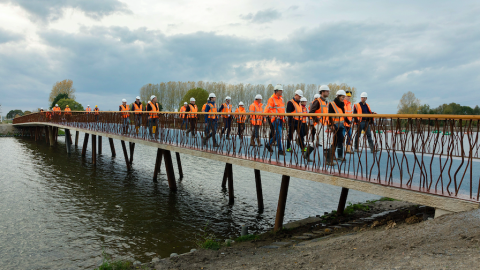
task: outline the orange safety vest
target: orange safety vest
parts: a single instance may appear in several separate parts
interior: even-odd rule
[[[344,101],[345,107],[345,114],[353,114],[353,110],[351,104],[351,102],[350,102],[345,99]],[[350,124],[346,123],[343,124],[347,127],[350,127]],[[348,117],[346,118],[350,120],[350,122],[352,121],[352,117]]]
[[[222,112],[225,113],[231,113],[232,111],[232,107],[234,107],[230,104],[225,103],[221,105],[223,106]],[[224,119],[225,118],[231,117],[228,115],[223,115]]]
[[[91,112],[91,108],[87,107],[86,110],[87,113],[90,113]]]
[[[205,112],[205,109],[208,102],[204,104],[202,108],[202,112]]]
[[[198,109],[196,105],[189,104],[190,110],[190,112],[195,113],[199,110]],[[198,116],[195,114],[189,114],[188,113],[187,118],[195,118]]]
[[[295,108],[295,111],[291,113],[302,113],[302,109],[301,105],[297,103],[293,98],[291,101],[290,99],[291,104],[292,102]],[[303,117],[299,116],[294,116],[293,118],[296,120],[299,120]]]
[[[98,107],[95,107],[94,112],[95,110],[95,115],[99,115],[99,111]]]
[[[71,109],[67,107],[67,109],[66,107],[64,111],[66,112],[63,114],[67,115],[71,115]]]
[[[48,111],[46,113],[47,120],[48,118],[50,121],[52,114],[52,112]]]
[[[357,114],[361,114],[363,113],[362,111],[362,107],[361,109],[360,103],[358,103],[353,106],[355,106],[357,110]],[[372,112],[370,106],[366,103],[365,103],[367,106],[371,115]],[[362,117],[357,117],[359,122],[363,121],[362,120]]]
[[[279,114],[281,113],[285,113],[285,107],[284,102],[282,97],[278,98],[277,99],[276,95],[272,95],[269,99],[265,108],[264,112],[267,113],[275,113]],[[272,124],[274,122],[276,117],[275,116],[271,116],[271,120]],[[283,121],[284,121],[284,117],[282,116],[277,116]]]
[[[56,114],[60,115],[61,113],[61,108],[59,107],[53,107],[53,109],[52,109],[55,113]]]
[[[245,123],[246,117],[246,115],[238,115],[236,116],[237,120],[237,123]],[[235,113],[246,113],[246,111],[244,107],[240,107],[235,110]]]
[[[216,113],[217,111],[216,102],[213,106],[210,104],[209,103],[210,108],[210,112],[212,112]],[[208,116],[208,118],[212,119],[216,119],[219,117],[216,115],[212,114]]]
[[[151,101],[149,103],[152,109],[151,112],[159,112],[158,103],[153,104]],[[159,117],[158,113],[150,113],[149,116],[151,118],[159,118]]]
[[[122,118],[128,118],[130,114],[127,112],[125,111],[129,111],[129,105],[124,105],[126,106],[120,105],[122,112]],[[126,112],[123,112],[124,111]]]
[[[336,105],[335,102],[331,102],[332,106],[334,109],[336,114],[342,114],[344,113],[343,110]],[[344,117],[332,117],[334,124],[339,124],[344,122]]]
[[[328,104],[327,102],[322,100],[321,98],[317,98],[317,100],[319,103],[319,109],[316,110],[315,113],[328,113]],[[321,117],[320,116],[319,123],[323,125],[327,125],[328,123],[328,117]],[[314,125],[316,126],[316,122]]]
[[[262,103],[258,103],[255,101],[250,105],[249,110],[249,112],[257,113],[258,112],[262,113],[263,111],[262,107],[263,105]],[[259,116],[251,115],[250,117],[252,126],[253,125],[260,125],[262,124],[263,116]]]
[[[306,107],[307,106],[302,106],[302,113],[308,113],[308,111]],[[307,118],[309,117],[304,116],[302,120],[303,123],[306,123],[307,122]]]
[[[143,105],[141,102],[139,106],[136,102],[133,103],[134,111],[137,113],[134,113],[138,115],[142,113],[138,113],[141,112],[143,111]]]
[[[180,108],[180,112],[185,112],[186,110],[185,106],[183,106]],[[182,118],[185,118],[185,114],[180,114],[181,119]]]

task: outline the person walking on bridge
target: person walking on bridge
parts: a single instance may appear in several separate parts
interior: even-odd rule
[[[183,129],[184,124],[185,125],[185,129],[188,130],[188,120],[185,113],[184,115],[182,112],[185,112],[188,106],[188,103],[186,102],[183,103],[185,104],[181,107],[179,111],[181,112],[180,116],[182,119],[182,123],[180,129]]]
[[[157,139],[157,133],[159,116],[158,112],[160,111],[159,106],[157,102],[157,97],[153,94],[150,98],[150,103],[149,101],[145,110],[150,112],[148,118],[148,124],[149,128],[150,136],[153,139]]]
[[[229,115],[222,115],[224,125],[221,132],[221,133],[222,138],[226,129],[226,139],[229,140],[230,140],[230,136],[232,119],[232,115],[228,114]],[[231,103],[231,97],[227,96],[225,100],[225,103],[222,104],[219,110],[220,112],[227,113],[231,113],[232,111],[233,106]]]
[[[142,113],[144,110],[142,102],[140,100],[140,96],[137,96],[135,101],[132,105],[132,107],[134,111],[134,118],[136,134],[138,135],[139,134],[139,130],[142,124],[143,113]]]
[[[354,120],[358,127],[356,132],[355,139],[355,151],[359,152],[359,138],[362,131],[364,131],[367,138],[368,144],[372,153],[379,151],[375,149],[371,133],[370,125],[374,124],[373,118],[369,117],[355,117]],[[368,104],[366,103],[368,96],[366,92],[361,92],[361,101],[354,105],[354,109],[353,114],[365,115],[366,114],[376,114],[376,112],[373,112]]]
[[[204,121],[204,133],[203,137],[205,137],[208,131],[207,129],[208,127],[208,115],[206,114],[203,115]],[[208,104],[208,100],[210,99],[207,99],[207,102],[203,104],[202,109],[202,110],[200,111],[205,112],[206,105]]]
[[[190,133],[193,138],[196,134],[195,127],[196,129],[197,117],[198,117],[197,114],[193,114],[196,113],[198,110],[197,105],[195,105],[196,100],[192,97],[191,99],[190,97],[190,104],[187,106],[186,111],[187,112],[191,112],[191,113],[186,115],[187,118],[189,122],[190,128],[187,132],[186,135],[187,135]]]
[[[88,104],[87,107],[85,110],[87,114],[91,113],[92,110]]]
[[[328,136],[327,132],[328,124],[328,117],[321,116],[319,117],[313,117],[315,130],[316,130],[315,134],[314,147],[323,146],[323,151],[324,159],[327,166],[332,166],[336,164],[330,157],[330,148],[328,144]],[[330,93],[329,85],[321,85],[319,88],[319,93],[320,97],[315,100],[314,101],[310,109],[309,113],[328,113],[328,104],[327,99]]]
[[[237,122],[238,130],[238,134],[241,141],[243,141],[243,132],[245,128],[245,123],[247,116],[245,115],[236,115],[235,117]],[[239,102],[239,106],[235,111],[235,113],[246,113],[245,107],[243,102]]]
[[[99,110],[98,105],[95,105],[94,112],[95,117],[95,121],[98,122],[99,120]]]
[[[279,155],[285,155],[282,146],[282,134],[283,130],[284,116],[279,116],[271,115],[270,120],[273,125],[273,132],[272,137],[266,146],[265,146],[268,151],[273,152],[272,145],[273,142],[277,142],[278,152]],[[285,106],[284,101],[282,97],[283,91],[283,85],[276,85],[274,89],[274,95],[269,98],[263,113],[284,114],[285,112]]]
[[[57,105],[59,104],[55,104],[55,105],[52,110],[53,110],[54,114],[59,116],[60,114],[61,116],[61,108]]]
[[[260,129],[264,120],[264,117],[260,115],[251,115],[250,117],[250,121],[253,127],[252,135],[251,138],[250,142],[250,146],[255,146],[255,139],[257,142],[258,146],[262,146],[260,139]],[[249,106],[249,112],[254,113],[262,113],[263,111],[262,97],[260,94],[256,94],[254,102]]]
[[[345,123],[351,124],[350,120],[346,117],[340,116],[330,117],[329,120],[330,126],[333,133],[333,139],[331,151],[329,156],[333,159],[335,155],[335,146],[337,150],[337,160],[344,161],[344,148],[343,150],[344,137],[345,131],[344,133],[345,126],[344,128]],[[337,90],[336,97],[333,102],[329,103],[329,109],[328,113],[341,114],[345,114],[345,105],[344,101],[346,94],[344,90]]]
[[[129,114],[130,109],[126,99],[122,99],[122,105],[119,106],[119,111],[121,112],[122,122],[122,133],[124,134],[128,133],[129,124],[129,120],[130,112]]]
[[[292,152],[291,145],[293,138],[295,130],[297,133],[297,138],[300,133],[300,131],[302,120],[300,116],[288,116],[288,132],[286,152]],[[297,89],[293,98],[287,102],[286,113],[302,113],[302,108],[300,104],[300,100],[303,95],[303,90]],[[303,148],[302,143],[297,139],[297,144]]]
[[[310,137],[313,143],[315,143],[315,139],[316,131],[315,127],[316,123],[314,121],[313,117],[310,117],[309,119],[310,133]],[[319,98],[320,98],[320,94],[318,93],[316,94],[315,94],[313,99],[310,103],[308,107],[308,108],[309,113],[312,107],[314,102]]]
[[[65,121],[69,121],[70,120],[71,112],[71,108],[70,110],[69,105],[66,105],[66,106],[64,110],[64,119]]]
[[[218,121],[218,115],[216,114],[208,114],[208,123],[207,132],[204,137],[202,142],[205,147],[209,138],[212,137],[213,145],[213,147],[219,147],[216,140],[216,133]],[[205,112],[216,113],[217,113],[217,107],[215,102],[216,100],[216,96],[214,93],[210,93],[208,102],[205,109]]]
[[[350,154],[354,153],[351,146],[352,140],[351,140],[353,125],[355,123],[351,122],[353,121],[352,117],[347,117],[351,124],[349,124],[345,123],[344,136],[346,135],[346,153]],[[345,114],[351,114],[353,113],[351,101],[350,100],[352,95],[352,91],[348,90],[347,89],[346,94],[344,101],[345,105]]]

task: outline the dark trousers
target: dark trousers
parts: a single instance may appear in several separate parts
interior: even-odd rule
[[[243,132],[245,128],[245,123],[237,123],[238,125],[238,134],[240,138],[243,138]]]
[[[259,138],[260,131],[260,127],[262,126],[259,125],[253,125],[252,138]]]
[[[206,137],[208,140],[211,136],[213,141],[215,144],[216,142],[216,136],[217,126],[218,120],[216,119],[209,119],[208,124],[207,130]]]
[[[189,120],[190,130],[191,134],[194,134],[196,125],[196,120],[198,119],[194,118],[188,118]]]
[[[183,129],[184,124],[185,125],[185,129],[188,129],[188,119],[187,118],[183,118],[182,121],[182,123],[180,129]]]
[[[371,148],[373,146],[372,133],[371,135],[370,125],[371,124],[366,121],[363,121],[358,124],[358,130],[356,131],[355,140],[355,149],[358,149],[359,147],[359,138],[361,134],[362,131],[365,131],[365,135],[367,136],[368,143]]]
[[[293,139],[294,132],[296,131],[298,137],[300,134],[300,139],[302,146],[304,145],[303,140],[304,134],[303,136],[301,131],[302,123],[302,122],[298,120],[292,119],[289,125],[287,141],[287,149],[291,148],[291,144]]]
[[[334,127],[334,132],[332,145],[338,149],[343,149],[344,137],[344,126],[338,127],[340,126],[336,125]]]
[[[223,118],[224,128],[223,126],[221,134],[222,136],[225,132],[226,129],[227,135],[228,136],[230,136],[231,128],[232,117],[226,117],[228,118]]]

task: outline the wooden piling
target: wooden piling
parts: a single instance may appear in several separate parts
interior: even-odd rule
[[[70,154],[71,152],[71,141],[67,139],[65,141],[66,149],[67,153]],[[65,136],[67,136],[67,138],[70,136],[70,131],[69,129],[65,129]]]
[[[48,127],[49,131],[49,142],[50,146],[53,146],[54,144],[54,140],[53,127],[50,126]]]
[[[96,164],[96,141],[97,143],[96,139],[97,139],[95,134],[94,136],[92,133],[92,162],[95,166]]]
[[[125,161],[127,166],[127,170],[130,170],[131,169],[130,166],[128,155],[126,147],[125,141],[121,140],[122,147],[124,155]]]
[[[98,136],[98,154],[102,154],[102,136]]]
[[[349,189],[347,188],[342,187],[342,189],[338,206],[337,210],[337,214],[340,215],[342,215],[344,212],[345,207]]]
[[[223,178],[222,183],[222,188],[226,188],[226,185],[228,177],[228,163],[226,163],[224,170]]]
[[[153,180],[154,182],[158,182],[157,179],[158,174],[160,171],[161,164],[162,160],[162,156],[163,152],[159,147],[157,150],[157,152],[156,161],[154,171]]]
[[[261,212],[264,209],[263,194],[261,181],[261,177],[260,170],[254,169],[255,179],[256,184],[257,200],[258,204],[258,208]]]
[[[130,155],[130,159],[129,161],[131,166],[133,164],[133,160],[135,145],[136,144],[131,142],[129,143]]]
[[[183,172],[180,156],[181,155],[177,152],[175,152],[176,156],[177,164],[179,173],[181,180],[183,177]]]
[[[287,198],[289,185],[290,177],[290,176],[283,175],[282,178],[281,186],[278,203],[276,217],[274,228],[275,233],[276,232],[283,228],[283,223],[284,217]]]
[[[232,165],[231,163],[227,163],[228,171],[228,186],[229,200],[229,204],[234,204],[234,193],[233,176],[233,170]]]
[[[164,158],[166,169],[168,181],[169,186],[171,191],[176,191],[177,189],[175,176],[172,159],[171,154],[172,153],[168,150],[163,150],[162,149]]]
[[[111,150],[112,156],[113,157],[117,156],[116,155],[115,149],[114,145],[113,140],[112,138],[109,138],[109,142]]]
[[[45,136],[46,142],[48,145],[49,141],[49,127],[47,126],[45,126]]]
[[[72,136],[70,132],[69,135],[65,134],[66,141],[68,139],[70,145],[74,144],[73,143],[72,138]]]
[[[79,135],[79,131],[76,131],[75,136],[75,147],[79,146],[78,145]]]
[[[88,144],[89,134],[87,133],[85,133],[83,146],[82,151],[82,157],[85,157],[86,156],[86,152]]]

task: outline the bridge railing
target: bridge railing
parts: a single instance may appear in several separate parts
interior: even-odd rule
[[[326,174],[331,174],[349,178],[469,200],[479,201],[480,191],[480,145],[479,140],[480,116],[439,115],[406,115],[386,114],[368,115],[371,120],[351,125],[348,129],[340,129],[330,125],[314,124],[316,119],[331,121],[331,117],[345,116],[355,119],[354,115],[313,114],[194,113],[162,112],[155,114],[145,112],[141,113],[103,112],[96,113],[76,112],[67,113],[61,112],[56,114],[46,113],[36,113],[14,119],[14,124],[45,122],[83,129],[120,135],[235,157]],[[268,150],[265,146],[281,132],[272,119],[282,119],[281,138],[278,144],[273,143]],[[338,158],[343,151],[343,158],[331,163],[329,158]],[[298,121],[288,121],[292,117],[297,117]],[[346,152],[355,148],[359,150],[352,153]],[[193,124],[193,132],[187,132]],[[351,129],[351,135],[343,130]],[[215,136],[207,136],[216,130]],[[258,134],[259,139],[252,138]],[[206,118],[215,120],[205,121]],[[284,154],[281,153],[279,143]],[[229,115],[233,118],[224,118]]]

